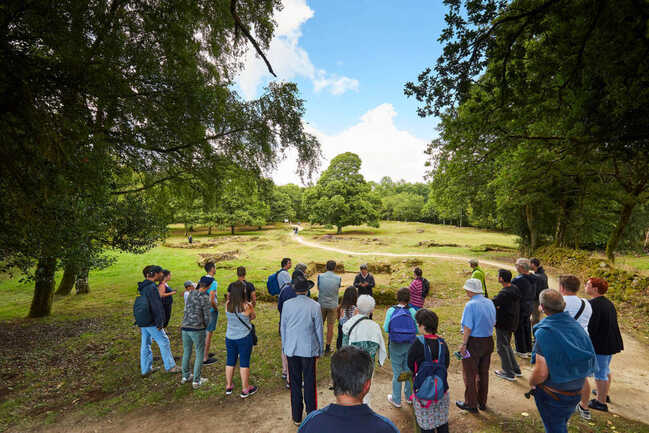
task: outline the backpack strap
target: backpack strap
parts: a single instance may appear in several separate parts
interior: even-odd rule
[[[574,317],[575,321],[576,319],[577,321],[582,314],[585,308],[585,302],[584,300],[580,298],[581,304],[580,308],[577,313]]]
[[[369,320],[369,318],[365,316],[363,317],[362,317],[352,325],[349,331],[348,335],[351,339],[352,332],[357,325],[362,321],[365,320]]]

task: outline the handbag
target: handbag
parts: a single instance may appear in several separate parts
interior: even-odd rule
[[[239,313],[235,313],[238,319],[246,328],[250,330],[250,334],[252,338],[253,347],[254,346],[256,346],[258,342],[258,338],[257,338],[255,325],[253,324],[250,326],[243,321],[238,314]]]

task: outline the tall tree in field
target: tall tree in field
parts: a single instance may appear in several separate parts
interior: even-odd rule
[[[367,224],[378,228],[379,220],[380,200],[372,193],[369,185],[360,173],[361,161],[357,154],[347,152],[333,158],[328,168],[323,172],[316,185],[305,193],[304,200],[304,205],[309,215],[309,219],[311,223],[330,224],[336,226],[338,234],[342,233],[342,228],[351,225]]]

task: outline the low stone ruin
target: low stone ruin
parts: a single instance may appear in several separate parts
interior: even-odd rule
[[[197,264],[201,267],[204,267],[206,263],[210,262],[215,263],[226,261],[233,260],[239,257],[240,251],[238,250],[231,251],[220,252],[206,253],[202,253],[198,254]]]

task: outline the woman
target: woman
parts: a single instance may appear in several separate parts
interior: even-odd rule
[[[422,275],[423,275],[421,268],[415,266],[414,273],[415,279],[411,283],[409,287],[410,295],[410,305],[416,310],[423,308],[424,300],[423,292],[424,288],[423,279]]]
[[[167,328],[170,319],[172,308],[173,299],[173,295],[177,293],[175,290],[171,289],[167,283],[171,280],[171,272],[165,269],[163,272],[163,278],[158,286],[158,290],[161,298],[165,314],[164,328]]]
[[[336,346],[338,350],[342,345],[343,333],[342,328],[345,322],[358,313],[358,308],[356,307],[357,297],[357,291],[354,286],[350,286],[345,290],[340,306],[339,304],[337,313],[339,320],[338,327],[337,344]]]
[[[417,398],[413,396],[413,404],[417,423],[420,428],[422,433],[448,433],[449,429],[448,425],[449,405],[448,383],[444,383],[445,391],[443,398],[436,402],[432,401],[428,407],[425,406],[430,402],[420,402]],[[446,369],[449,365],[449,349],[445,342],[438,337],[437,333],[439,320],[435,313],[426,309],[420,309],[415,315],[415,319],[417,323],[419,332],[423,335],[425,343],[431,351],[433,360],[438,359],[440,340],[443,346],[442,352]],[[425,358],[425,349],[422,343],[418,337],[409,349],[408,356],[408,366],[411,371],[415,372],[418,366],[424,362]]]
[[[587,282],[585,288],[586,294],[591,297],[590,303],[592,308],[592,314],[588,326],[588,330],[596,355],[595,381],[597,398],[590,401],[588,405],[591,409],[602,411],[608,411],[607,400],[611,382],[610,363],[613,355],[624,349],[622,337],[619,329],[616,310],[612,302],[604,296],[608,289],[608,283],[600,278],[590,278]],[[589,386],[587,379],[584,394],[587,395]]]
[[[253,326],[251,322],[256,316],[252,304],[244,300],[244,283],[240,280],[231,285],[230,294],[225,306],[227,320],[226,341],[227,358],[225,371],[226,379],[226,395],[232,394],[233,390],[233,378],[234,370],[238,357],[242,385],[241,398],[246,398],[257,392],[258,387],[249,385],[250,361],[251,354],[253,347],[253,339],[252,334]]]

